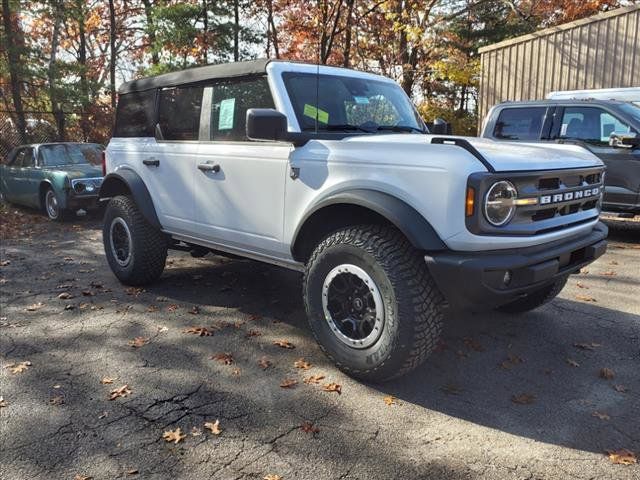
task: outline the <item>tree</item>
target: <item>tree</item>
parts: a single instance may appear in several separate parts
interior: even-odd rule
[[[18,15],[11,10],[11,5],[9,0],[2,0],[2,4],[4,35],[3,35],[7,53],[10,82],[11,95],[13,104],[15,121],[22,143],[27,143],[26,124],[25,115],[22,102],[22,92],[21,55],[23,48],[20,37],[21,29]]]

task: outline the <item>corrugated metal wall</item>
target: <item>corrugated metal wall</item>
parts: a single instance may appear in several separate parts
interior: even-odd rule
[[[608,12],[492,45],[481,49],[481,77],[479,97],[479,113],[482,120],[491,106],[503,101],[532,100],[544,98],[551,91],[566,90],[630,87],[640,87],[640,4]]]

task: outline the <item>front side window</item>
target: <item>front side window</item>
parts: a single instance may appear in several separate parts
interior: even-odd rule
[[[159,102],[158,120],[164,140],[198,140],[202,99],[203,87],[188,86],[184,87],[168,88],[161,90]]]
[[[257,77],[259,78],[243,79],[222,82],[212,86],[212,102],[210,122],[211,128],[210,139],[216,141],[248,141],[246,134],[246,113],[249,108],[275,108],[273,100],[266,77]]]
[[[154,136],[155,101],[156,97],[156,90],[147,90],[149,91],[133,92],[120,95],[116,112],[116,123],[113,137],[149,137]]]
[[[42,166],[46,167],[50,167],[70,165],[83,165],[90,164],[96,166],[101,166],[101,157],[102,147],[97,144],[53,144],[41,146],[39,150],[39,156]]]
[[[302,131],[311,131],[354,130],[375,131],[392,130],[423,131],[424,127],[420,117],[402,89],[395,83],[375,80],[334,75],[320,75],[294,72],[282,74],[286,87]]]
[[[546,107],[528,107],[524,108],[506,108],[501,111],[496,122],[493,135],[497,138],[508,140],[539,140],[546,112]]]
[[[612,133],[630,133],[634,130],[627,124],[603,109],[595,107],[568,107],[564,109],[560,131],[560,138],[577,139],[588,143],[597,144],[608,144],[609,138]]]

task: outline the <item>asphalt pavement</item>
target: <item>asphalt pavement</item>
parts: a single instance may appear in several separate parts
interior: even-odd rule
[[[640,479],[640,464],[616,465],[605,452],[626,449],[640,458],[640,222],[614,222],[608,253],[574,277],[555,301],[522,317],[496,313],[473,314],[453,311],[447,315],[443,342],[423,368],[399,380],[381,385],[360,383],[339,372],[323,355],[308,330],[301,300],[301,276],[294,272],[250,261],[210,256],[197,260],[184,253],[172,253],[161,281],[143,289],[125,288],[112,276],[103,254],[99,221],[90,217],[55,225],[28,211],[8,208],[2,214],[5,223],[0,251],[0,478],[8,480],[37,479],[264,479],[416,479],[461,480],[490,479]]]

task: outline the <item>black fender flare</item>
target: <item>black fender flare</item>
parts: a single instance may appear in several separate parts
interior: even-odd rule
[[[446,250],[447,246],[441,239],[429,222],[414,208],[402,200],[389,194],[375,190],[363,189],[354,189],[333,194],[321,200],[305,213],[295,232],[291,245],[293,250],[300,233],[307,220],[315,213],[328,206],[339,204],[355,205],[366,208],[382,216],[398,228],[407,238],[415,248],[426,251]]]
[[[106,200],[115,196],[130,193],[145,219],[154,227],[158,229],[162,228],[160,223],[150,194],[143,180],[135,171],[128,169],[121,169],[105,176],[101,185],[98,197],[100,201]]]

